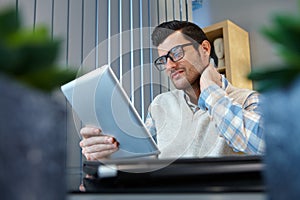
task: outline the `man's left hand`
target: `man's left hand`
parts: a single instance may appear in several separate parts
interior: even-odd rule
[[[209,64],[210,65],[206,67],[201,76],[200,81],[200,87],[201,91],[202,91],[209,87],[209,86],[214,84],[220,86],[218,87],[222,87],[222,77],[221,75],[213,65]]]

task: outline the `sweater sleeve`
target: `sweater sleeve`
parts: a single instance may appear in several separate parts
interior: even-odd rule
[[[243,106],[229,98],[224,89],[221,88],[216,85],[210,85],[206,90],[202,91],[198,101],[198,105],[200,108],[208,111],[209,115],[214,122],[221,136],[225,138],[227,142],[235,151],[239,151],[250,154],[263,154],[265,146],[263,135],[262,121],[261,112],[259,111],[260,105],[259,98],[259,94],[255,92],[248,96]]]

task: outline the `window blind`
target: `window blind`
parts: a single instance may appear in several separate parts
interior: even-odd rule
[[[108,63],[115,72],[127,94],[143,120],[145,120],[148,106],[155,96],[173,88],[169,80],[163,72],[159,72],[153,67],[152,62],[157,56],[156,50],[152,48],[151,39],[151,33],[154,27],[162,22],[175,19],[192,21],[192,0],[0,0],[0,8],[15,6],[25,26],[34,30],[35,26],[46,25],[50,31],[52,37],[60,38],[63,40],[58,61],[61,66],[69,67],[87,72]],[[66,109],[70,112],[66,121],[68,128],[66,134],[67,158],[67,167],[70,174],[81,173],[81,165],[82,161],[81,150],[78,145],[80,138],[78,132],[81,125],[79,120],[74,117],[71,108],[66,104]],[[76,181],[68,181],[73,183],[77,187]]]

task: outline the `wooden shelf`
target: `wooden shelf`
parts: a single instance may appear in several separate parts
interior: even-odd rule
[[[204,28],[203,29],[212,45],[213,41],[217,38],[222,37],[224,42],[224,51],[225,67],[219,68],[217,69],[221,74],[225,74],[226,77],[233,85],[238,87],[252,89],[252,81],[248,80],[246,76],[250,72],[251,68],[250,57],[250,49],[248,32],[247,32],[229,20],[224,21],[220,22]]]
[[[218,67],[217,70],[219,73],[226,75],[226,67],[225,66],[223,67]]]

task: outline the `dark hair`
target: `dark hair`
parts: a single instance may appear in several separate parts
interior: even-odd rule
[[[209,41],[206,35],[200,27],[193,23],[186,21],[182,21],[174,20],[172,21],[164,22],[157,26],[154,30],[152,34],[152,42],[154,46],[158,46],[159,45],[170,35],[176,31],[181,31],[186,39],[190,41],[194,44],[195,49],[197,49],[199,45],[200,44],[205,40]],[[215,61],[216,65],[218,60],[215,54],[214,49],[212,44],[211,46],[211,56]]]

